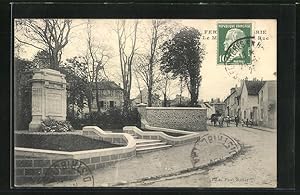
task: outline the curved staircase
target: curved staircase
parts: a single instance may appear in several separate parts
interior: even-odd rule
[[[150,152],[159,150],[164,149],[166,149],[171,147],[173,146],[166,143],[168,142],[162,142],[161,140],[143,139],[139,139],[136,135],[132,135],[136,141],[136,152],[137,154]]]

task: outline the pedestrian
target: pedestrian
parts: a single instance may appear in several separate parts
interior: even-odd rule
[[[247,117],[246,124],[247,128],[248,127],[249,121]]]
[[[230,118],[228,114],[226,118],[227,127],[229,127],[230,122]]]
[[[238,126],[239,119],[237,115],[235,117],[235,122],[237,128]]]

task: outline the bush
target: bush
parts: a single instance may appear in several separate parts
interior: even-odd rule
[[[69,118],[69,119],[74,128],[76,124],[76,129],[79,123],[80,124],[81,124],[79,129],[82,129],[83,126],[92,125],[94,125],[104,129],[120,129],[127,125],[132,125],[140,127],[140,117],[138,112],[136,108],[130,111],[125,115],[122,111],[121,109],[115,108],[109,110],[105,112],[93,112],[85,114],[82,118],[77,117],[79,118],[73,119]]]
[[[72,131],[73,129],[69,121],[57,121],[48,117],[48,118],[44,120],[41,122],[41,126],[40,131],[45,132],[63,132]]]

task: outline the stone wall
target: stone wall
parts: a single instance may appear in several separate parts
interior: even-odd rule
[[[95,126],[87,126],[83,128],[81,135],[95,139],[106,141],[115,144],[122,145],[119,147],[91,150],[77,151],[71,152],[26,148],[15,147],[15,164],[14,168],[15,172],[15,185],[18,186],[26,183],[37,184],[41,184],[47,176],[47,170],[53,166],[57,161],[72,160],[78,160],[88,167],[91,172],[97,169],[100,169],[111,165],[119,161],[131,158],[136,156],[136,143],[133,137],[125,133],[108,133]],[[53,179],[58,180],[68,180],[77,178],[80,174],[69,169],[64,171],[63,167]],[[37,132],[32,132],[32,134],[40,134]],[[62,134],[69,134],[68,133],[59,133]],[[79,132],[73,132],[77,134]]]
[[[201,108],[181,107],[139,107],[139,111],[141,113],[142,123],[144,119],[148,126],[159,127],[174,129],[192,131],[203,131],[207,130],[206,124],[207,110],[206,108]]]

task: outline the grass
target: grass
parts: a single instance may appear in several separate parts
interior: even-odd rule
[[[106,148],[119,147],[119,145],[111,144],[111,143],[86,137],[79,135],[66,135],[68,134],[60,135],[50,135],[44,134],[46,135],[36,134],[37,135],[31,134],[15,134],[16,139],[15,140],[16,146],[19,147],[29,148],[42,149],[52,150],[65,151],[79,151],[97,149],[102,149]]]

